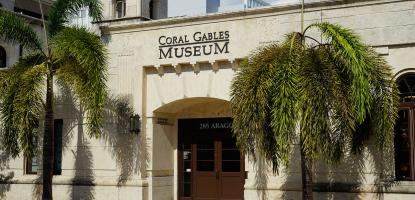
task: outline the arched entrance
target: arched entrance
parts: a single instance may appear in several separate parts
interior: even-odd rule
[[[167,104],[155,110],[154,114],[159,120],[164,121],[168,124],[174,123],[175,128],[161,128],[165,130],[175,131],[177,133],[166,133],[170,131],[157,131],[167,134],[171,134],[177,138],[169,139],[176,142],[175,148],[175,194],[178,200],[214,200],[218,199],[229,200],[242,200],[244,195],[245,172],[244,159],[237,147],[231,131],[232,121],[229,102],[224,100],[214,98],[202,97],[197,97],[178,100]],[[158,135],[155,129],[153,135]]]

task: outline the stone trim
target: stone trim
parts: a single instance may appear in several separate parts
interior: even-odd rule
[[[88,178],[90,177],[80,178],[69,178],[59,177],[59,179],[54,179],[53,181],[53,185],[62,185],[85,186],[112,186],[135,187],[148,187],[148,181],[143,179],[139,180],[140,179],[135,179],[129,180],[124,183],[120,184],[119,181],[113,178],[104,178],[94,177]],[[31,176],[33,177],[23,178],[23,177],[15,179],[7,180],[0,180],[0,184],[42,184],[42,180],[38,181],[38,176]]]
[[[153,69],[157,71],[157,73],[161,76],[169,72],[166,72],[166,69],[171,68],[175,70],[172,70],[173,71],[177,74],[181,74],[183,71],[183,67],[190,66],[196,74],[200,72],[200,65],[203,64],[207,64],[211,66],[211,70],[215,72],[221,69],[221,64],[225,63],[229,64],[234,71],[238,70],[240,62],[245,58],[233,58],[231,59],[223,59],[213,60],[207,61],[209,60],[203,60],[192,62],[174,63],[170,64],[166,63],[161,64],[145,65],[141,66],[148,69]]]
[[[415,194],[415,181],[393,181],[389,182],[383,182],[378,185],[372,184],[346,183],[342,182],[330,183],[324,183],[322,182],[318,183],[314,183],[313,188],[313,192],[318,192],[341,193],[392,193],[411,194]],[[273,188],[268,187],[260,188],[253,186],[245,186],[245,190],[254,190],[265,191],[270,190],[270,191],[274,190],[285,191],[302,191],[301,184],[297,182],[295,185],[289,186],[282,185],[281,187],[271,187]]]
[[[150,177],[169,177],[174,176],[174,170],[172,169],[170,170],[147,170],[148,173]]]

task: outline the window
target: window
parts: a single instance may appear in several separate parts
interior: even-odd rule
[[[206,0],[206,13],[213,13],[218,12],[218,10],[220,6],[220,0]]]
[[[0,68],[5,68],[7,63],[6,62],[7,56],[6,51],[1,45],[0,47]]]
[[[58,119],[54,120],[54,130],[55,134],[54,143],[54,157],[53,174],[56,175],[61,175],[62,173],[62,138],[63,124],[63,120],[61,119]],[[38,155],[36,155],[32,157],[34,158],[26,158],[26,174],[37,174],[38,168],[39,168]],[[35,133],[34,136],[33,141],[35,145],[38,145],[38,133]]]
[[[398,120],[396,124],[395,131],[395,138],[394,142],[395,152],[395,175],[397,180],[415,180],[415,122],[415,74],[406,74],[398,79],[398,85],[400,93],[400,106]]]
[[[39,156],[35,155],[31,158],[26,158],[26,174],[37,174],[37,173],[39,166],[38,157]],[[39,133],[38,135],[37,131],[39,129],[35,129],[35,133],[34,131],[32,141],[33,145],[37,147],[38,143],[38,137]]]
[[[116,18],[123,18],[125,16],[126,12],[126,4],[125,0],[116,0],[115,6]]]
[[[39,166],[38,158],[39,157],[35,156],[34,157],[30,159],[31,158],[26,158],[26,174],[37,174],[37,173]]]
[[[53,170],[54,170],[53,174],[56,175],[61,175],[62,173],[62,138],[63,124],[63,120],[61,119],[58,119],[54,120],[54,131],[55,135],[54,140],[54,165]]]

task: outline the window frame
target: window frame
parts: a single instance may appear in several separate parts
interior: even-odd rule
[[[413,79],[415,82],[415,73],[410,72],[406,73],[400,75],[396,80],[397,85],[400,90],[400,97],[399,112],[405,111],[408,115],[406,124],[407,128],[408,140],[409,146],[408,144],[409,157],[408,161],[409,173],[409,177],[402,176],[398,176],[398,157],[399,149],[397,145],[399,138],[396,137],[400,134],[398,128],[402,124],[396,124],[394,132],[394,168],[395,168],[394,172],[395,180],[398,181],[415,181],[415,101],[414,97],[415,93],[413,85],[413,81],[409,81],[408,79]],[[399,118],[396,120],[400,123]],[[405,88],[401,88],[402,85]]]
[[[38,170],[34,171],[32,170],[33,168],[32,164],[33,160],[31,159],[36,158],[38,157],[36,156],[32,158],[26,157],[25,157],[24,161],[25,159],[25,166],[24,164],[25,169],[25,171],[24,169],[26,175],[36,175],[38,172]],[[38,166],[39,168],[39,165]]]
[[[55,133],[54,144],[54,151],[53,153],[55,158],[54,161],[52,171],[54,176],[55,175],[62,175],[62,168],[63,142],[63,134],[64,120],[62,119],[54,119],[54,129]],[[32,171],[33,161],[34,158],[39,159],[39,155],[34,155],[34,157],[30,158],[25,156],[24,159],[24,174],[29,175],[34,175],[38,174],[38,171]],[[32,136],[37,137],[33,139],[35,140],[37,144],[36,144],[37,146],[39,141],[38,139],[39,135],[36,134]],[[60,147],[60,151],[58,153],[57,148],[58,143],[57,140],[59,139],[62,141],[59,143]],[[38,165],[38,169],[39,169],[39,164],[39,160],[37,160]],[[60,136],[57,135],[58,132],[60,132]],[[58,154],[59,158],[60,159],[56,159]]]
[[[36,175],[38,173],[39,165],[39,159],[38,155],[33,155],[33,157],[32,158],[26,157],[24,157],[24,168],[25,174],[32,175]],[[33,137],[33,141],[35,146],[38,147],[39,143],[39,135],[36,133],[34,133]],[[38,167],[36,171],[33,170],[33,159],[36,159],[37,164],[37,168]],[[38,129],[37,127],[36,129]]]
[[[395,179],[398,181],[415,181],[415,103],[401,103],[399,107],[399,111],[407,111],[408,113],[408,125],[409,145],[409,176],[404,179],[401,178],[403,177],[398,177],[397,174],[397,168],[396,170],[397,165],[397,161],[395,160]],[[397,158],[396,153],[397,149],[396,145],[395,148],[394,146],[395,155],[394,153],[395,159],[398,159]],[[394,144],[395,146],[396,144],[396,139],[395,138]],[[396,131],[395,129],[395,136],[396,138]]]
[[[126,15],[126,0],[115,0],[114,3],[114,16],[116,19],[120,19],[125,17]],[[119,3],[121,6],[121,10],[119,10]],[[120,13],[119,11],[121,11],[121,15]]]

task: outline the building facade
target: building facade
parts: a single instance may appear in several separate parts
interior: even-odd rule
[[[0,9],[12,11],[16,13],[23,18],[29,22],[32,26],[39,34],[42,33],[40,8],[37,1],[27,0],[0,0]],[[4,41],[0,40],[0,70],[8,67],[14,64],[17,60],[23,53],[24,49],[20,48],[20,46],[16,44],[11,44]],[[48,0],[43,2],[43,8],[46,14],[52,1]]]
[[[104,20],[95,24],[101,31],[102,39],[109,51],[109,68],[108,87],[111,95],[109,102],[103,137],[98,139],[90,138],[84,134],[82,110],[64,89],[56,97],[56,118],[62,120],[62,159],[60,175],[54,176],[54,199],[136,199],[140,200],[237,199],[255,200],[270,199],[301,199],[301,175],[298,144],[293,144],[294,150],[289,169],[281,168],[279,174],[274,174],[267,164],[260,159],[255,162],[240,154],[231,135],[232,117],[229,104],[231,83],[241,60],[259,46],[281,40],[286,33],[300,30],[300,4],[296,1],[287,1],[271,6],[202,15],[167,18],[166,0],[130,0],[122,1],[104,0]],[[392,65],[402,95],[400,116],[396,130],[395,147],[384,152],[379,152],[370,141],[361,156],[347,155],[340,165],[334,166],[316,163],[314,177],[316,199],[415,199],[415,148],[413,92],[415,85],[415,33],[415,1],[397,0],[312,0],[306,1],[305,24],[323,21],[341,24],[354,30]],[[0,199],[33,199],[39,196],[40,188],[37,183],[39,172],[32,174],[27,173],[24,158],[1,161]],[[139,134],[128,131],[130,116],[137,115],[141,116]]]

